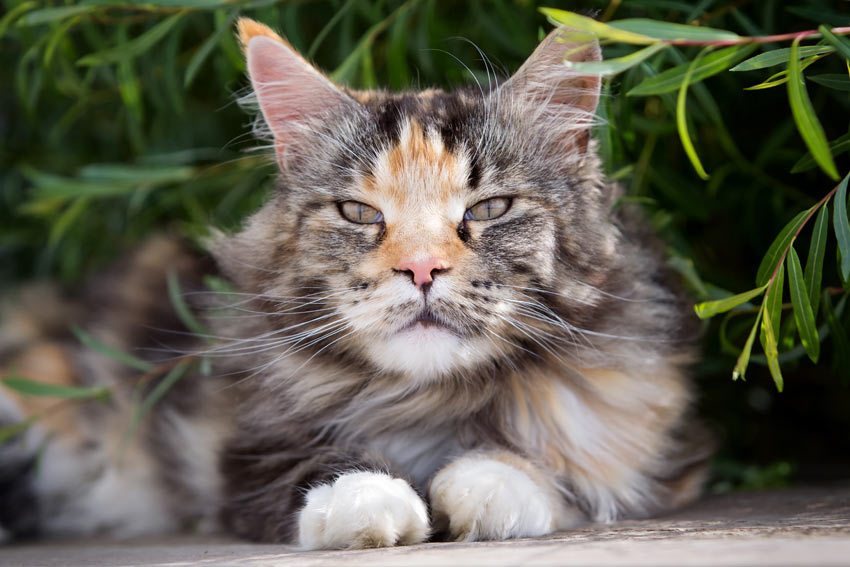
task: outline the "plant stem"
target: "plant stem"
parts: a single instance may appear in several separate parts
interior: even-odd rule
[[[669,40],[664,42],[673,45],[698,46],[726,46],[757,43],[757,44],[770,43],[782,41],[790,41],[799,38],[803,39],[811,37],[820,37],[821,33],[817,30],[807,30],[803,31],[763,36],[744,37],[740,37],[732,39],[716,40],[693,40],[683,39]],[[836,27],[829,30],[836,35],[841,35],[850,34],[850,27]]]

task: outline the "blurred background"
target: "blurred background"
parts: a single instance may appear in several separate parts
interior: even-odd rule
[[[0,291],[34,280],[53,279],[72,286],[154,232],[168,231],[198,240],[212,227],[230,230],[261,203],[275,172],[268,155],[253,150],[249,116],[235,102],[246,86],[243,61],[231,30],[238,15],[252,16],[282,32],[293,45],[337,81],[358,88],[406,89],[436,85],[448,88],[510,75],[551,27],[537,9],[544,6],[573,10],[604,19],[642,17],[728,29],[747,36],[850,25],[850,6],[844,0],[699,0],[466,1],[408,0],[367,1],[175,0],[129,4],[105,1],[57,2],[3,0],[0,18],[0,274]],[[668,50],[621,75],[606,80],[600,113],[607,123],[596,130],[607,171],[627,188],[627,199],[639,202],[669,245],[671,260],[698,301],[751,289],[761,257],[787,221],[825,195],[835,184],[816,167],[789,173],[807,151],[792,121],[785,87],[745,92],[778,68],[742,73],[725,72],[692,87],[688,112],[697,150],[712,178],[703,182],[692,170],[675,131],[675,94],[645,97],[626,96],[628,90],[650,75],[693,58],[698,49]],[[705,323],[703,361],[695,368],[701,411],[721,440],[712,491],[763,487],[850,476],[850,367],[844,352],[827,339],[817,367],[795,350],[783,355],[785,393],[777,393],[762,357],[754,356],[746,381],[732,381],[731,371],[755,314],[739,313]],[[810,97],[831,141],[847,135],[850,122],[850,87],[828,88],[809,80]],[[815,62],[806,75],[848,75],[836,57]],[[835,267],[835,243],[828,243],[824,286],[841,286]],[[846,142],[836,159],[842,176],[850,169]],[[606,58],[624,55],[635,48],[615,45],[605,47]],[[809,229],[800,238],[801,251],[808,248]],[[839,324],[850,329],[850,317],[845,311]]]

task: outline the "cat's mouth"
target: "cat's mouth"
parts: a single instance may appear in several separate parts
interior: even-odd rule
[[[458,334],[457,329],[444,321],[427,308],[422,311],[409,323],[402,328],[402,331],[412,330],[417,328],[426,329],[442,329],[453,333]]]

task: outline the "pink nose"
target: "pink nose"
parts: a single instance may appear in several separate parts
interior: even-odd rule
[[[396,270],[402,272],[408,272],[412,277],[413,282],[417,287],[421,288],[431,283],[437,274],[448,269],[448,267],[444,261],[434,257],[430,257],[425,259],[419,259],[415,260],[409,259],[402,259],[397,266]]]

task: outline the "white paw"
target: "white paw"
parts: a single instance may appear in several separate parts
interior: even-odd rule
[[[321,485],[310,490],[306,497],[306,504],[299,515],[299,542],[302,548],[310,550],[379,547],[420,543],[429,536],[429,522],[425,504],[407,482],[384,474],[368,472],[344,473],[331,484]]]
[[[556,491],[546,492],[523,470],[494,459],[478,457],[467,457],[458,460],[438,473],[432,481],[429,491],[435,522],[447,526],[452,536],[459,540],[487,540],[541,536],[553,532],[560,526],[565,510]]]

